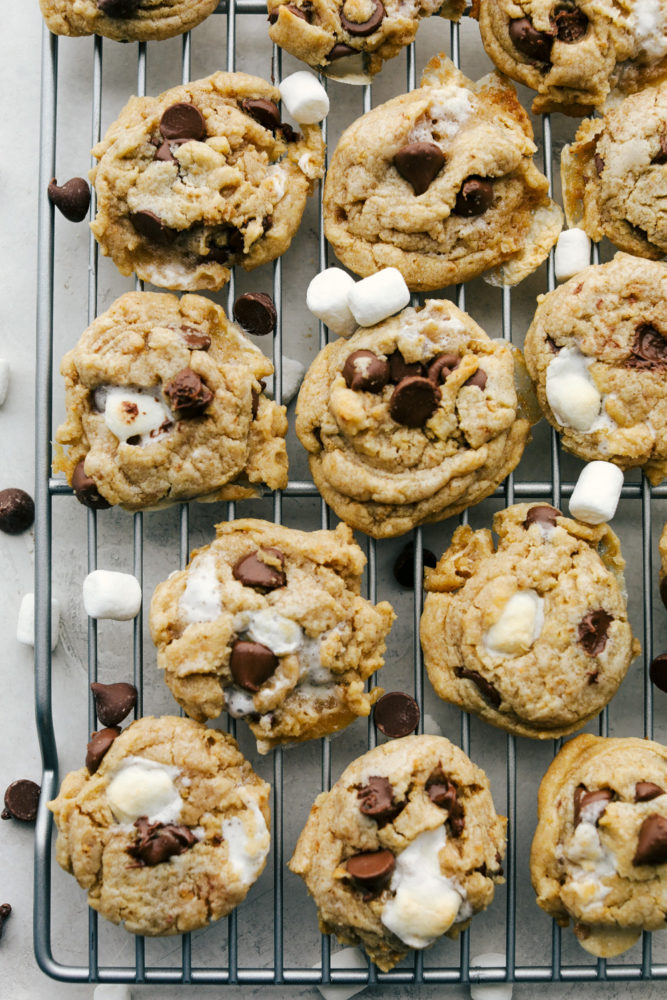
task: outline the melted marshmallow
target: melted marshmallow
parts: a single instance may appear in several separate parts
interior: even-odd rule
[[[241,882],[246,885],[251,885],[256,879],[264,864],[270,845],[270,835],[263,814],[253,799],[242,791],[241,794],[249,810],[241,816],[234,816],[222,821],[222,835],[228,846],[229,861]]]
[[[546,376],[546,395],[550,406],[558,423],[585,432],[592,432],[605,426],[610,427],[613,423],[603,410],[602,397],[591,377],[589,369],[595,359],[587,357],[576,347],[561,349],[548,365]]]
[[[614,856],[601,842],[595,823],[607,803],[592,803],[582,810],[582,819],[576,828],[566,847],[563,851],[572,885],[581,906],[583,918],[593,920],[600,906],[612,888],[603,884],[601,879],[615,874],[617,870]]]
[[[117,822],[131,824],[140,817],[147,815],[149,822],[173,823],[178,821],[183,803],[173,780],[180,774],[178,768],[137,756],[129,756],[122,763],[107,787],[106,794],[108,804]]]
[[[544,623],[543,599],[532,588],[518,591],[507,601],[498,620],[487,631],[484,636],[484,643],[488,652],[497,656],[516,656],[527,652],[540,634]]]
[[[632,16],[630,20],[630,24],[640,49],[644,52],[653,60],[660,60],[667,52],[667,27],[665,20],[664,7],[659,0],[634,0]]]
[[[171,422],[171,414],[159,397],[159,390],[133,390],[126,387],[100,387],[96,392],[96,399],[104,399],[104,419],[107,426],[118,440],[124,442],[130,437],[139,436],[142,444],[154,441],[163,424]]]
[[[220,583],[217,577],[215,559],[211,553],[204,553],[194,559],[188,571],[186,586],[179,602],[179,610],[182,617],[188,623],[211,621],[218,617],[221,611],[222,592]]]
[[[285,655],[295,652],[301,647],[303,640],[303,633],[301,627],[295,622],[287,618],[271,608],[266,608],[249,615],[245,630],[252,640],[269,648],[277,656]]]

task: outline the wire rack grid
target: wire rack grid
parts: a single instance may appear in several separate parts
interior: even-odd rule
[[[285,962],[284,876],[285,846],[284,758],[282,748],[273,753],[272,853],[273,857],[273,960],[269,967],[238,961],[238,911],[227,917],[227,962],[199,963],[193,955],[193,935],[183,935],[178,966],[148,962],[144,938],[136,937],[133,961],[113,964],[100,961],[97,914],[89,911],[86,963],[71,964],[54,957],[52,916],[54,903],[51,863],[52,819],[44,804],[57,793],[58,761],[54,724],[50,638],[53,567],[52,499],[72,492],[62,480],[51,477],[54,280],[54,216],[45,191],[55,173],[58,93],[58,39],[44,28],[42,56],[41,145],[39,190],[36,391],[35,697],[37,726],[43,762],[42,795],[36,828],[34,934],[36,959],[44,972],[55,979],[73,982],[196,984],[292,984],[341,983],[432,984],[515,981],[526,982],[586,981],[667,978],[667,965],[652,961],[651,936],[644,934],[640,961],[625,963],[562,961],[561,931],[554,923],[549,960],[533,964],[517,961],[517,776],[519,748],[515,736],[505,736],[505,803],[509,833],[506,869],[504,964],[471,970],[469,932],[464,932],[448,961],[430,966],[421,951],[390,973],[380,974],[371,963],[367,970],[332,969],[330,937],[321,938],[321,969]],[[641,515],[643,614],[643,646],[647,664],[651,660],[652,634],[651,498],[667,498],[667,486],[651,489],[646,479],[624,484],[623,495]],[[557,506],[572,493],[573,482],[563,482],[557,434],[551,432],[551,477],[519,483],[512,474],[493,496],[507,506],[518,499],[548,499]],[[215,12],[226,17],[226,69],[235,70],[237,15],[266,13],[261,0],[225,0]],[[414,694],[423,712],[419,730],[423,732],[425,691],[419,632],[423,591],[414,588],[412,649]],[[273,264],[273,295],[279,317],[273,347],[276,401],[282,398],[283,298],[281,259]],[[91,133],[93,145],[101,138],[103,40],[97,36],[93,43]],[[284,502],[319,497],[312,481],[292,480],[284,490],[270,494],[275,522],[282,520]],[[143,613],[133,625],[133,678],[139,692],[136,715],[143,715]],[[132,517],[133,573],[144,584],[144,514],[138,513]],[[98,245],[89,236],[88,321],[98,313]],[[375,603],[378,589],[378,544],[367,539],[366,595]],[[179,514],[178,543],[180,567],[186,564],[190,548],[190,507],[183,503]],[[87,571],[97,568],[98,528],[96,512],[87,511]],[[88,681],[98,677],[98,642],[96,621],[88,619]],[[541,116],[544,168],[551,185],[553,164],[550,115]],[[331,740],[321,739],[319,768],[322,789],[330,788],[332,768]],[[512,339],[512,293],[503,287],[500,307],[503,338]],[[643,735],[653,738],[652,691],[644,672]],[[137,45],[136,94],[146,94],[147,46]],[[192,56],[191,35],[182,36],[181,81],[189,82]],[[414,579],[422,580],[422,528],[411,534],[414,544]],[[323,227],[320,186],[318,247],[319,269],[329,266]],[[469,716],[460,712],[459,745],[470,753],[471,725]],[[414,44],[406,51],[407,89],[416,87],[416,58]],[[460,63],[459,25],[450,25],[450,54],[457,67]],[[362,87],[362,111],[373,107],[372,85]],[[282,74],[281,52],[274,45],[272,64],[277,81]],[[465,310],[467,289],[460,285],[453,291],[456,304]],[[320,523],[326,529],[330,524],[330,511],[320,499]],[[554,288],[553,258],[546,267],[546,289]],[[370,719],[367,732],[368,749],[376,745],[376,731]],[[92,696],[88,704],[88,728],[92,731],[96,721]],[[599,734],[608,734],[608,710],[599,717]],[[228,287],[228,313],[235,298],[234,276]],[[319,347],[327,343],[327,329],[319,324]],[[226,504],[227,519],[235,517],[235,504]],[[235,735],[235,721],[229,719],[229,730]],[[96,212],[94,191],[90,217]],[[599,261],[599,249],[594,247],[594,261]],[[467,524],[468,511],[459,519]]]

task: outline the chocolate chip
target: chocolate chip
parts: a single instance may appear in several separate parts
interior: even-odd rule
[[[288,3],[281,6],[290,11],[294,16],[307,21],[309,21],[308,12],[301,9],[295,5]],[[275,10],[269,14],[268,18],[269,24],[275,24],[278,19],[279,14],[279,10]],[[310,9],[310,3],[306,6]]]
[[[419,141],[410,143],[401,148],[394,156],[392,161],[397,171],[413,188],[415,195],[419,196],[425,192],[444,165],[446,158],[439,146],[428,142]]]
[[[131,17],[135,14],[141,0],[97,0],[97,8],[104,14],[110,17],[121,18],[127,18]]]
[[[405,377],[417,375],[422,376],[424,373],[424,366],[419,362],[407,363],[398,349],[388,357],[389,369],[389,377],[391,382],[398,383]]]
[[[500,705],[502,700],[500,694],[492,683],[482,676],[479,672],[463,667],[456,667],[455,672],[456,676],[462,678],[467,679],[474,683],[482,696],[492,707],[497,709]]]
[[[663,604],[667,609],[667,575],[660,582],[659,588],[660,596]]]
[[[667,653],[663,653],[654,658],[650,665],[649,674],[652,683],[663,692],[667,693]]]
[[[83,505],[95,510],[101,510],[110,508],[111,504],[99,493],[95,482],[91,477],[87,476],[84,470],[84,460],[81,460],[75,467],[72,477],[72,486],[76,499]]]
[[[637,328],[633,344],[631,348],[631,355],[626,362],[627,367],[643,370],[664,370],[667,365],[667,340],[656,328],[649,324],[642,324]]]
[[[370,17],[364,22],[358,22],[350,21],[345,15],[341,5],[340,14],[341,27],[352,36],[366,37],[375,32],[386,16],[386,12],[381,0],[374,0],[375,4],[374,10]]]
[[[605,166],[605,162],[603,158],[599,154],[595,153],[594,156],[594,163],[596,171],[599,177],[603,171]]]
[[[406,693],[398,691],[385,693],[374,706],[374,721],[377,728],[385,735],[390,738],[400,738],[414,732],[419,723],[420,715],[419,707],[415,699]]]
[[[137,699],[137,689],[134,685],[124,682],[108,684],[93,682],[90,687],[94,697],[97,717],[103,726],[109,727],[116,726],[134,709]]]
[[[232,646],[230,661],[230,669],[235,682],[246,690],[253,692],[258,691],[261,685],[275,672],[279,661],[271,649],[259,643],[245,640],[236,640]]]
[[[83,221],[88,213],[91,197],[89,185],[83,178],[75,177],[59,187],[55,178],[50,181],[47,191],[49,200],[69,221],[77,223]]]
[[[467,178],[463,183],[457,195],[452,213],[464,217],[473,217],[483,214],[492,204],[494,195],[492,182],[488,179],[474,175]]]
[[[207,246],[208,254],[201,257],[202,262],[210,262],[219,263],[225,265],[234,257],[238,256],[244,252],[244,236],[242,232],[234,227],[229,226],[218,229]],[[218,238],[227,240],[224,244],[214,242]]]
[[[578,640],[589,656],[596,656],[603,652],[606,646],[609,626],[614,618],[601,608],[586,614],[578,625]]]
[[[251,389],[251,410],[252,420],[256,419],[258,413],[259,407],[260,395],[255,389]]]
[[[150,823],[147,817],[139,817],[133,825],[140,831],[138,837],[134,844],[127,848],[127,853],[138,861],[140,866],[153,866],[167,861],[170,857],[181,855],[197,843],[198,839],[189,827],[174,824]]]
[[[546,342],[550,349],[553,354],[557,354],[561,351],[561,347],[557,345],[555,341],[548,335],[546,335]]]
[[[394,855],[388,849],[372,852],[360,853],[349,858],[346,863],[346,868],[350,876],[357,882],[363,886],[377,890],[387,882],[395,867]]]
[[[561,511],[550,505],[540,504],[531,507],[528,511],[522,526],[527,529],[535,523],[545,527],[555,527],[557,522],[557,517],[562,515]]]
[[[6,488],[0,492],[0,530],[8,534],[18,534],[28,529],[34,523],[34,502],[28,493],[18,488]]]
[[[372,818],[377,822],[378,827],[381,827],[395,818],[405,806],[405,802],[395,803],[393,795],[393,788],[387,777],[375,776],[370,776],[367,784],[357,789],[357,796],[360,801],[360,810],[363,814]]]
[[[274,133],[281,123],[280,118],[280,113],[277,104],[271,100],[260,98],[256,99],[248,98],[240,100],[240,106],[242,110],[260,124],[264,128]]]
[[[635,802],[651,801],[655,798],[665,794],[665,790],[660,786],[652,782],[644,781],[636,782],[635,789]]]
[[[167,399],[171,408],[179,418],[192,418],[201,416],[214,397],[212,392],[203,381],[201,377],[190,368],[185,368],[174,376],[162,389]]]
[[[483,390],[487,383],[488,377],[484,369],[478,368],[463,384],[466,386],[474,386]]]
[[[447,353],[441,353],[434,358],[428,365],[427,377],[436,385],[444,383],[449,375],[457,368],[460,362],[460,358],[456,355]]]
[[[667,134],[662,134],[660,137],[660,150],[653,158],[651,162],[655,164],[663,164],[667,163]]]
[[[108,751],[114,741],[121,734],[121,729],[117,726],[111,726],[92,733],[91,738],[87,745],[87,751],[85,760],[85,764],[91,774],[95,773],[99,767],[102,760]]]
[[[161,244],[168,244],[174,241],[177,235],[177,231],[166,226],[159,216],[151,211],[143,210],[129,215],[130,221],[139,235],[156,243]]]
[[[417,376],[405,377],[396,387],[390,399],[390,415],[395,422],[408,427],[423,427],[437,408],[440,397],[440,390],[433,382],[426,378]]]
[[[330,61],[334,61],[352,55],[358,54],[358,50],[344,43],[338,43],[335,44],[326,57]]]
[[[396,558],[393,568],[393,573],[396,580],[401,586],[411,590],[414,586],[414,542],[408,542]],[[434,553],[425,548],[422,548],[422,563],[424,567],[434,568],[437,563],[437,559]]]
[[[0,904],[0,937],[1,939],[4,928],[4,924],[11,914],[12,908],[9,903]]]
[[[183,339],[188,347],[193,350],[197,350],[208,351],[212,342],[210,336],[196,328],[184,325],[179,328],[183,335]]]
[[[285,142],[289,144],[300,140],[301,137],[299,132],[293,129],[292,126],[287,123],[282,123],[276,133],[280,134]],[[268,217],[265,221],[265,226],[267,221],[270,221],[272,225],[272,218]],[[265,231],[268,231],[269,226],[266,226]]]
[[[655,865],[667,862],[667,818],[657,814],[652,814],[645,819],[639,831],[637,849],[632,861],[634,866],[648,864]]]
[[[378,357],[375,353],[369,350],[358,350],[353,352],[348,356],[342,369],[342,373],[348,388],[358,391],[367,391],[373,393],[380,393],[389,380],[389,365],[387,361]]]
[[[435,805],[448,811],[448,822],[453,836],[458,837],[462,834],[465,824],[464,810],[457,796],[458,790],[456,785],[439,770],[435,770],[428,778],[425,787],[430,799]]]
[[[169,141],[165,140],[157,147],[155,155],[155,160],[168,162],[172,161],[177,162],[172,152],[172,147],[179,147],[189,141],[189,139],[173,139]]]
[[[160,120],[160,132],[165,140],[202,140],[206,134],[206,127],[203,115],[193,103],[179,102],[166,109]]]
[[[277,313],[275,305],[270,296],[264,293],[253,293],[244,293],[236,299],[233,308],[234,320],[249,334],[255,336],[263,336],[271,333],[276,329]]]
[[[2,814],[3,819],[13,818],[25,822],[32,822],[36,819],[41,788],[37,783],[28,779],[20,779],[11,783],[7,788],[4,795],[4,803],[5,809]]]
[[[253,587],[268,591],[286,586],[286,575],[284,571],[285,557],[283,553],[275,548],[267,547],[262,551],[267,555],[276,559],[280,565],[280,569],[263,561],[259,552],[255,551],[237,561],[232,570],[234,578],[246,586]]]
[[[596,803],[602,804],[595,812],[596,813],[595,824],[596,825],[606,806],[614,798],[614,794],[611,790],[606,788],[589,791],[583,785],[579,785],[575,790],[574,795],[574,816],[573,820],[575,828],[580,822],[583,809]]]
[[[549,64],[551,50],[554,38],[553,33],[539,31],[535,29],[529,17],[511,20],[508,29],[510,39],[517,50],[530,59]]]
[[[586,35],[588,28],[588,18],[577,6],[567,5],[557,9],[551,19],[555,27],[557,40],[569,44],[575,43]]]

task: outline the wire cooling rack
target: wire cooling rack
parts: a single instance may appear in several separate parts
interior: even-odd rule
[[[60,556],[54,557],[59,521],[54,504],[76,504],[63,480],[52,478],[54,297],[57,246],[53,210],[45,194],[54,174],[62,111],[58,99],[60,43],[44,28],[42,56],[40,190],[36,370],[35,714],[44,766],[43,792],[36,828],[34,934],[37,962],[50,977],[71,982],[135,982],[152,984],[316,984],[317,983],[439,984],[502,981],[524,982],[667,978],[667,963],[653,961],[651,935],[616,963],[591,960],[536,907],[527,879],[527,850],[533,830],[536,786],[560,741],[544,746],[490,729],[473,718],[441,704],[425,684],[418,630],[423,594],[418,586],[410,598],[388,592],[406,629],[397,658],[403,662],[394,685],[382,679],[390,673],[391,646],[381,680],[385,686],[412,689],[422,709],[420,732],[433,711],[449,736],[491,773],[495,802],[510,821],[505,884],[492,905],[456,943],[444,940],[426,953],[416,952],[392,972],[381,975],[372,965],[366,970],[331,969],[331,940],[318,934],[313,903],[306,902],[305,888],[284,867],[314,795],[328,788],[345,764],[377,741],[373,722],[356,724],[356,735],[322,740],[294,751],[277,750],[264,761],[264,776],[273,780],[272,855],[267,870],[239,910],[204,932],[158,942],[126,934],[88,912],[82,894],[74,885],[83,930],[75,946],[62,948],[60,903],[74,881],[54,867],[52,872],[52,821],[45,804],[58,790],[51,651],[51,591]],[[667,497],[667,486],[652,489],[644,478],[626,476],[619,525],[633,531],[631,595],[634,629],[642,638],[644,661],[631,670],[634,694],[618,703],[629,702],[631,722],[625,714],[610,730],[610,709],[604,711],[591,729],[601,734],[654,736],[652,693],[645,665],[650,662],[653,637],[651,504]],[[570,475],[563,479],[557,435],[544,427],[536,433],[536,462],[542,474],[522,479],[523,462],[492,498],[460,517],[488,525],[493,511],[516,500],[546,499],[558,506],[572,493],[577,464],[564,455]],[[306,506],[315,513],[312,527],[330,527],[330,513],[308,479],[292,479],[285,490],[265,495],[261,511],[243,503],[244,516],[299,517]],[[445,290],[460,307],[472,309],[484,298],[494,296],[490,306],[503,338],[514,339],[512,309],[523,293],[477,285]],[[151,521],[158,514],[127,515],[112,524],[130,549],[132,570],[144,586],[145,566],[154,555]],[[113,62],[121,47],[101,39],[74,40],[92,48],[91,143],[102,137],[103,59]],[[273,345],[277,402],[281,402],[283,335],[287,319],[282,260],[272,264],[272,288],[279,319]],[[227,0],[215,12],[226,19],[226,69],[236,69],[237,15],[266,14],[259,0]],[[367,546],[366,594],[372,601],[393,585],[383,570],[391,543],[360,539]],[[144,703],[151,698],[149,677],[145,672],[143,611],[133,624],[132,679],[139,690],[136,714],[155,708]],[[199,517],[187,504],[170,523],[170,538],[180,567],[186,564],[191,546],[192,519]],[[445,545],[442,527],[418,529],[400,542],[415,541],[414,580],[422,580],[422,540],[436,547],[439,555]],[[98,311],[98,250],[91,235],[88,261],[88,322]],[[319,219],[309,237],[314,248],[312,273],[330,264],[322,224],[320,184]],[[94,511],[87,511],[87,572],[97,567],[101,522]],[[87,637],[88,682],[96,680],[105,649],[98,656],[97,622],[89,620]],[[406,71],[405,85],[411,90],[417,83],[415,45],[384,69],[385,82],[402,62]],[[541,142],[545,169],[551,184],[555,143],[553,142],[551,116],[541,116]],[[146,94],[148,51],[156,46],[137,45],[136,79],[127,87],[140,95]],[[189,33],[180,40],[180,76],[168,86],[190,80],[193,40]],[[449,55],[461,65],[461,33],[458,25],[439,22],[437,30],[449,34]],[[494,967],[471,969],[471,953],[492,950],[505,953]],[[267,927],[257,947],[249,947],[246,912]],[[208,519],[208,539],[215,519],[234,518],[235,504],[220,505]],[[313,793],[293,809],[296,786],[314,777]],[[539,270],[541,290],[554,288],[553,260]],[[354,116],[373,107],[373,87],[360,88],[361,106]],[[282,53],[274,46],[270,66],[276,80],[282,76]],[[229,313],[235,296],[235,277],[226,290]],[[92,698],[88,702],[88,731],[96,726]],[[326,344],[326,328],[319,326],[319,348]],[[302,294],[305,280],[302,269],[296,275]],[[155,659],[150,642],[146,642],[146,657]],[[394,83],[394,94],[404,89],[400,80]]]

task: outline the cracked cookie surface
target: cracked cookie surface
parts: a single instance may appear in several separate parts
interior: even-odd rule
[[[595,716],[613,697],[640,648],[628,623],[622,559],[618,539],[607,525],[590,526],[572,520],[546,504],[516,504],[494,515],[493,528],[500,541],[495,551],[491,531],[460,526],[435,569],[426,571],[426,597],[421,623],[421,638],[427,672],[438,696],[507,731],[545,740],[573,732]]]
[[[213,12],[218,4],[218,0],[39,0],[42,14],[50,31],[58,35],[75,36],[97,34],[119,41],[142,41],[166,39],[190,30],[200,23]]]
[[[188,719],[167,716],[140,718],[115,738],[93,774],[85,766],[66,775],[56,799],[49,803],[57,825],[56,858],[87,892],[89,905],[109,920],[138,935],[166,935],[190,932],[226,915],[243,900],[263,868],[270,844],[269,785],[257,776],[231,736]]]
[[[133,292],[123,295],[84,332],[76,347],[62,358],[61,373],[65,377],[67,418],[57,431],[56,440],[61,447],[53,466],[77,489],[77,467],[93,480],[98,493],[109,503],[135,510],[191,499],[240,499],[257,494],[253,484],[266,483],[272,490],[287,485],[286,422],[285,409],[264,397],[262,379],[273,373],[272,363],[228,320],[220,307],[202,296]]]

